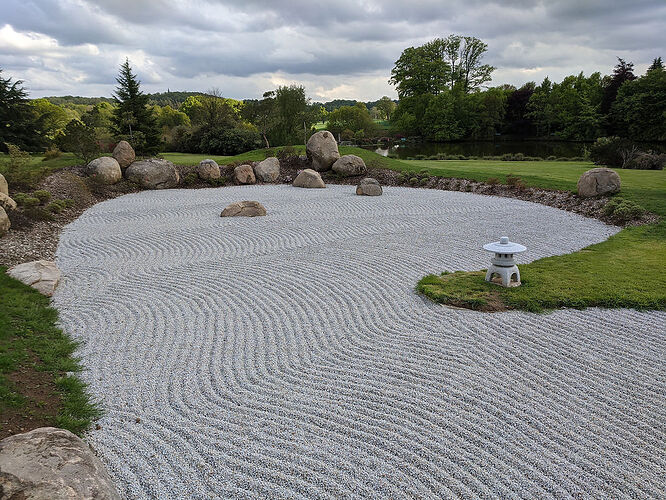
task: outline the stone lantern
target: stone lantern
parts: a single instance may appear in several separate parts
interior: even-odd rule
[[[502,236],[499,241],[487,244],[483,246],[484,250],[495,253],[490,263],[492,263],[487,272],[485,280],[492,281],[493,274],[497,274],[501,279],[501,285],[505,287],[520,285],[520,273],[514,258],[514,254],[525,252],[526,247],[516,243],[510,242],[508,237]],[[515,281],[511,281],[515,276]]]

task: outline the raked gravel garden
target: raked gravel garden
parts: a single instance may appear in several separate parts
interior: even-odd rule
[[[666,312],[564,308],[544,315],[513,311],[490,314],[441,306],[414,292],[415,283],[428,272],[486,269],[489,257],[479,247],[500,237],[511,220],[511,238],[529,247],[517,260],[520,264],[551,255],[567,254],[608,238],[620,228],[543,205],[512,199],[458,192],[389,187],[378,197],[356,196],[352,186],[330,185],[325,189],[298,189],[288,185],[259,185],[209,189],[145,191],[98,203],[64,229],[56,253],[64,277],[53,298],[64,331],[80,342],[82,376],[104,415],[86,435],[125,498],[371,498],[534,497],[655,498],[666,496],[664,337]],[[268,209],[265,217],[220,218],[220,210],[230,202],[255,199]]]

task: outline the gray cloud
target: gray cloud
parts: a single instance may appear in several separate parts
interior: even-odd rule
[[[107,95],[114,88],[118,65],[128,56],[148,92],[170,89],[205,90],[213,86],[222,88],[231,98],[255,97],[277,84],[303,82],[315,99],[338,97],[368,99],[395,93],[388,83],[390,70],[404,48],[453,33],[477,36],[488,44],[487,62],[497,67],[492,84],[520,84],[548,76],[556,80],[573,73],[610,72],[618,55],[634,62],[639,71],[664,49],[662,36],[666,18],[666,3],[661,0],[562,0],[547,2],[542,0],[468,1],[426,0],[408,3],[403,0],[276,1],[264,0],[5,0],[0,3],[0,63],[5,73],[24,80],[35,96],[53,94]]]

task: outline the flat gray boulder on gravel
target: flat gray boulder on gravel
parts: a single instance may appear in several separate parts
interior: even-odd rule
[[[117,160],[112,157],[101,157],[91,161],[86,168],[86,174],[99,182],[109,185],[115,184],[122,179],[122,170]]]
[[[362,158],[355,155],[345,155],[336,160],[331,169],[336,173],[345,177],[362,175],[367,173],[367,168]]]
[[[210,159],[203,159],[196,168],[196,172],[199,178],[204,180],[217,179],[221,177],[220,169],[218,164],[214,160]]]
[[[579,179],[577,185],[578,195],[582,197],[592,197],[596,196],[616,193],[620,191],[621,183],[619,175],[613,170],[609,168],[602,167],[592,169],[585,172]]]
[[[128,167],[136,160],[135,152],[131,145],[126,141],[122,140],[117,144],[112,153],[113,158],[117,160],[122,170]]]
[[[0,207],[4,208],[6,210],[15,210],[17,206],[16,202],[10,197],[7,194],[0,192]]]
[[[248,217],[265,216],[267,212],[264,206],[260,203],[256,201],[241,201],[239,202],[235,202],[227,206],[222,212],[220,216],[223,217],[244,216]]]
[[[11,226],[11,223],[7,214],[5,210],[1,205],[0,208],[0,236],[2,236],[7,233]]]
[[[264,160],[257,165],[254,170],[257,178],[263,182],[275,182],[279,178],[280,172],[280,164],[278,158],[274,157],[269,157]]]
[[[165,189],[177,186],[180,180],[179,175],[173,163],[167,160],[151,158],[153,159],[142,160],[133,162],[125,171],[125,175],[127,179],[138,184],[147,189]]]
[[[308,188],[325,188],[326,186],[319,173],[311,169],[305,169],[299,173],[293,182],[293,186],[297,187]]]
[[[78,499],[95,500],[121,500],[104,466],[85,442],[69,431],[50,427],[45,427],[8,437],[0,441],[0,493],[2,499],[51,500],[57,499],[70,500]]]
[[[311,136],[306,145],[306,150],[307,158],[312,162],[312,168],[316,171],[325,171],[330,170],[332,166],[340,157],[337,143],[332,133],[325,131],[319,131]]]
[[[234,179],[236,183],[245,185],[250,184],[256,184],[256,178],[252,166],[247,164],[235,167],[234,172]]]
[[[374,196],[378,196],[382,195],[383,191],[381,186],[377,180],[373,178],[367,177],[360,181],[356,189],[356,195]]]
[[[8,186],[8,184],[4,176],[0,173],[0,193],[5,193],[3,194],[9,195]]]
[[[8,275],[34,288],[44,295],[51,297],[61,278],[61,273],[54,261],[39,260],[21,264],[14,266],[7,270]]]

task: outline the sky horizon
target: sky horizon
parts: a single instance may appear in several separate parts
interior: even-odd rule
[[[633,2],[594,0],[563,0],[547,3],[541,0],[465,1],[424,0],[412,2],[407,9],[400,0],[343,0],[338,2],[246,0],[35,0],[4,0],[0,8],[0,66],[3,77],[23,80],[31,98],[70,95],[93,97],[110,97],[120,65],[127,56],[146,93],[219,89],[225,97],[240,99],[256,98],[280,85],[302,84],[314,102],[338,99],[375,100],[384,95],[398,98],[394,88],[388,82],[393,64],[405,48],[452,34],[476,36],[489,45],[483,62],[497,67],[489,86],[542,81],[546,75],[555,82],[570,74],[610,73],[620,57],[635,64],[635,74],[643,74],[654,58],[665,56],[662,35],[666,19],[666,3],[662,0],[638,0]]]

